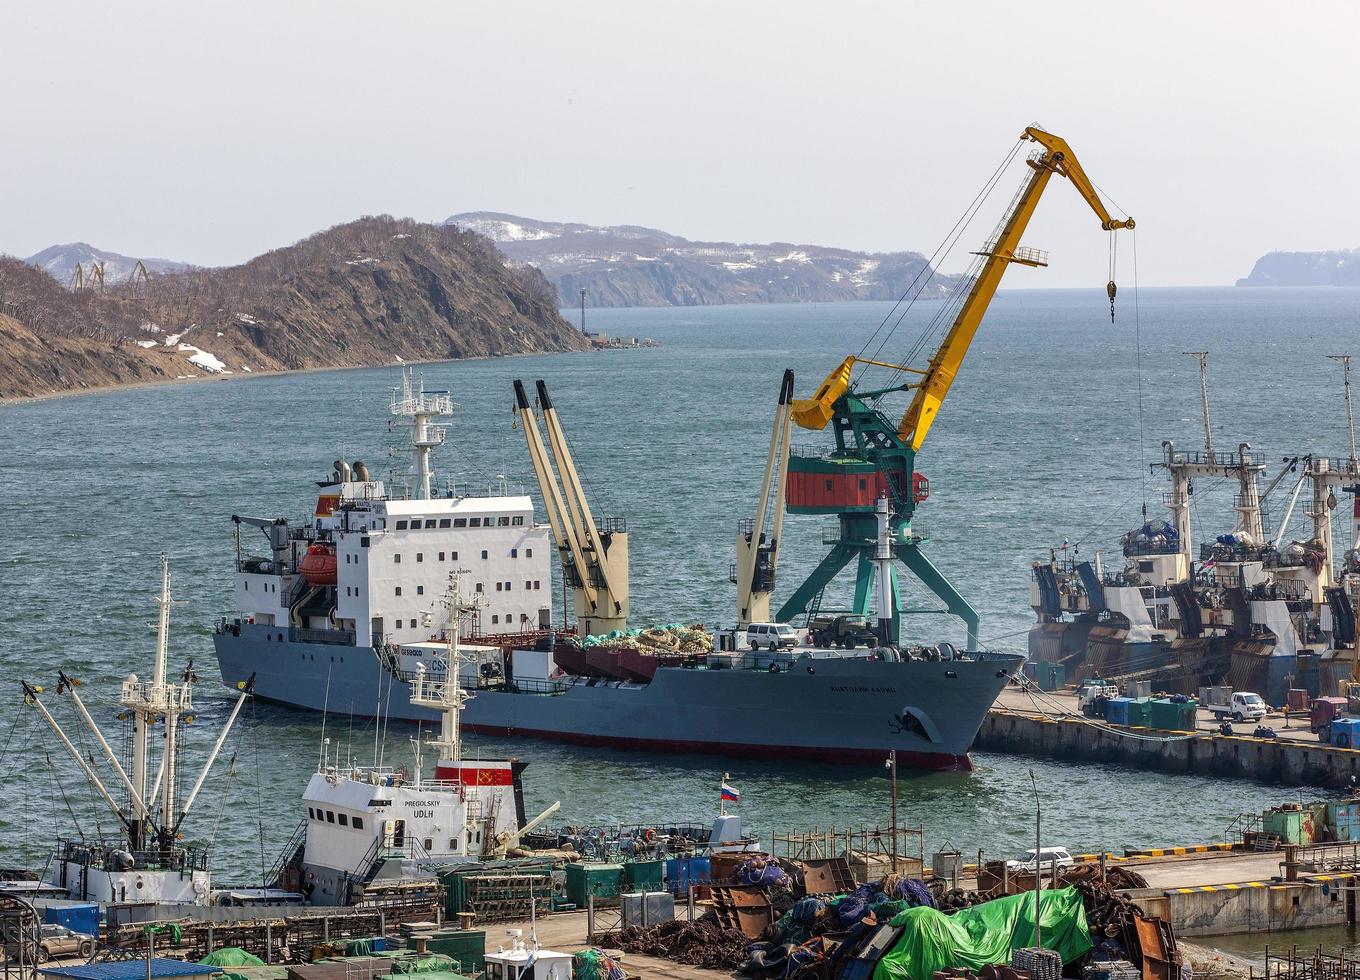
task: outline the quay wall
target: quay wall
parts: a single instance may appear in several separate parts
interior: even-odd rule
[[[1285,739],[1269,740],[1240,735],[1170,733],[1144,729],[1115,730],[1091,724],[1092,720],[1021,713],[995,707],[989,713],[973,745],[977,750],[1041,755],[1060,759],[1116,763],[1139,768],[1253,779],[1280,785],[1316,785],[1348,789],[1360,784],[1360,751]]]
[[[1143,908],[1145,913],[1168,919],[1178,936],[1185,938],[1227,935],[1245,933],[1270,933],[1344,924],[1355,921],[1354,881],[1348,878],[1333,877],[1296,882],[1271,881],[1172,889],[1144,889],[1121,892]],[[1281,937],[1281,943],[1288,944],[1287,937]]]

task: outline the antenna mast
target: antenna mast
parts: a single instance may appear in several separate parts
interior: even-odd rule
[[[403,375],[401,388],[393,391],[390,407],[390,415],[411,418],[411,442],[415,455],[415,472],[419,481],[419,499],[430,499],[433,474],[430,463],[431,451],[444,443],[447,423],[432,421],[439,416],[451,417],[455,407],[451,396],[445,392],[426,392],[423,386],[423,375],[413,388],[411,374],[408,370]]]
[[[1188,356],[1193,356],[1198,358],[1205,442],[1205,453],[1212,455],[1213,451],[1212,446],[1211,424],[1207,384],[1207,351],[1182,352]]]
[[[430,740],[429,744],[438,750],[437,761],[457,761],[461,759],[459,719],[462,710],[470,697],[460,684],[461,660],[459,638],[462,613],[474,609],[476,604],[463,602],[460,588],[460,578],[467,570],[457,570],[449,574],[449,589],[441,603],[447,611],[447,661],[443,678],[429,678],[424,663],[417,666],[410,699],[412,704],[433,709],[441,713],[439,737]]]
[[[1350,453],[1349,457],[1353,470],[1357,462],[1357,452],[1350,377],[1350,369],[1351,355],[1347,353],[1337,355],[1327,355],[1331,359],[1340,361],[1343,367],[1343,384],[1346,407]]]

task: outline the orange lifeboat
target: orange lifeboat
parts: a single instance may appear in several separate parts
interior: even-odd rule
[[[338,563],[334,548],[323,544],[312,544],[298,564],[298,570],[309,584],[315,586],[333,586],[337,583]]]

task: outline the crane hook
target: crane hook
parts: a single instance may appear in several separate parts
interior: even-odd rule
[[[1110,303],[1111,322],[1113,323],[1115,319],[1115,299],[1117,291],[1117,287],[1115,282],[1112,278],[1107,284],[1107,293]]]

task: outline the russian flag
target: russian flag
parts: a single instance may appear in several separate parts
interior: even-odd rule
[[[738,790],[724,781],[720,785],[721,793],[721,799],[726,802],[739,802],[740,798],[740,794]]]

